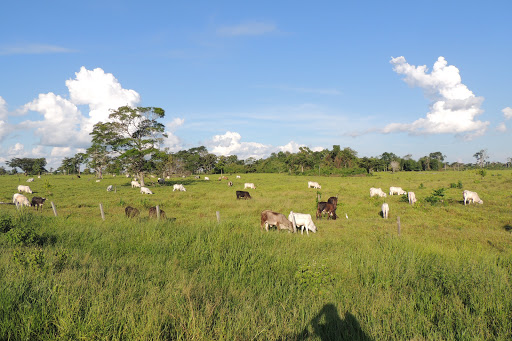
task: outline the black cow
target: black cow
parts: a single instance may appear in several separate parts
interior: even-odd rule
[[[128,218],[131,218],[139,216],[140,213],[139,210],[130,206],[127,206],[125,209],[125,213]]]
[[[242,191],[236,191],[237,200],[238,199],[242,199],[240,198],[247,199],[252,199],[249,193],[250,192]]]
[[[46,199],[47,198],[37,197],[33,197],[31,201],[31,206],[35,206],[37,211],[40,206],[42,210],[43,209],[43,205]]]

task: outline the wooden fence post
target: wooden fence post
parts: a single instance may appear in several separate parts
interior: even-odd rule
[[[156,208],[157,220],[160,220],[160,212],[159,205],[156,205]]]
[[[398,233],[399,237],[401,232],[401,227],[400,218],[398,215],[397,217]]]
[[[53,211],[55,217],[57,217],[57,213],[56,208],[52,200],[51,204]]]
[[[216,211],[217,222],[220,223],[220,212],[218,211]]]
[[[104,221],[105,219],[105,217],[103,207],[101,203],[99,204],[100,208],[101,216]]]

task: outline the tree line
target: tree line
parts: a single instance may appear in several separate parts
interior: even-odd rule
[[[229,173],[282,173],[312,175],[347,175],[368,174],[381,171],[437,171],[443,169],[461,170],[474,167],[503,168],[511,166],[512,158],[508,158],[507,163],[488,163],[488,150],[481,150],[474,154],[476,164],[450,163],[445,162],[446,155],[439,151],[433,152],[414,161],[411,154],[400,157],[389,151],[373,157],[359,157],[357,152],[349,147],[342,148],[334,144],[331,150],[313,151],[307,147],[300,147],[298,152],[294,153],[281,151],[260,159],[250,158],[243,160],[234,155],[226,156],[218,156],[209,152],[205,146],[196,147],[171,153],[167,148],[159,148],[163,145],[164,125],[157,121],[165,116],[164,109],[153,107],[140,107],[134,108],[125,106],[111,111],[108,122],[98,122],[91,133],[92,143],[85,153],[78,153],[71,157],[65,157],[57,169],[48,171],[45,167],[47,163],[45,158],[14,158],[5,163],[12,168],[11,173],[17,173],[19,169],[27,175],[31,175],[52,172],[80,175],[83,165],[85,173],[95,173],[98,178],[105,173],[115,174],[128,173],[143,179],[143,174],[156,174],[162,177],[174,175]],[[4,167],[0,167],[0,174],[8,173]]]

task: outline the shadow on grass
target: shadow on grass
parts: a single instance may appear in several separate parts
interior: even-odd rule
[[[356,318],[351,313],[346,312],[343,320],[339,315],[335,304],[326,304],[310,321],[304,328],[301,333],[294,335],[287,335],[280,340],[307,340],[316,337],[323,341],[332,340],[362,340],[369,341],[373,339],[364,332]]]
[[[504,228],[507,232],[511,232],[512,230],[512,225],[508,224],[504,226]]]

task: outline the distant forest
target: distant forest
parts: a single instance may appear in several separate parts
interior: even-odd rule
[[[251,157],[244,160],[240,159],[235,155],[225,156],[218,156],[208,152],[207,148],[202,146],[176,152],[163,151],[159,150],[147,157],[143,166],[145,173],[162,176],[202,174],[239,173],[287,173],[297,175],[336,175],[345,176],[365,174],[384,171],[423,171],[460,170],[476,168],[497,169],[510,168],[512,158],[508,158],[507,163],[493,162],[488,162],[488,154],[486,150],[482,150],[475,153],[475,163],[467,164],[455,162],[450,164],[444,161],[446,157],[441,151],[433,152],[416,160],[412,159],[411,154],[400,157],[393,153],[386,152],[374,157],[359,157],[356,151],[348,147],[342,148],[335,144],[331,150],[313,151],[307,147],[301,147],[297,153],[284,152],[272,153],[268,158],[256,159]],[[46,168],[47,163],[45,158],[14,158],[6,162],[10,170],[0,167],[0,175],[22,173],[29,175],[33,175],[45,173],[66,174],[90,174],[95,173],[100,176],[104,173],[113,174],[121,174],[130,172],[131,164],[129,158],[120,158],[105,151],[101,152],[94,149],[88,149],[89,153],[79,153],[72,157],[64,158],[58,169]]]

